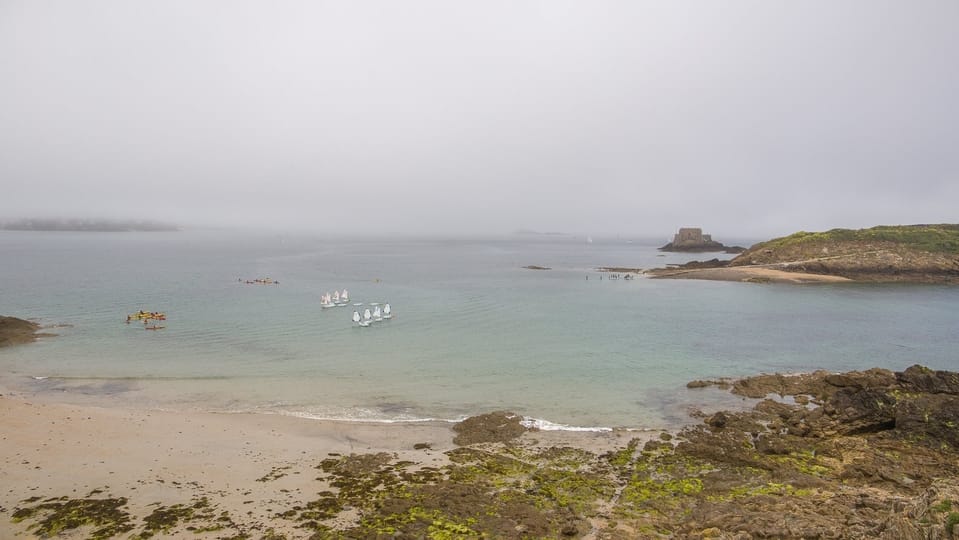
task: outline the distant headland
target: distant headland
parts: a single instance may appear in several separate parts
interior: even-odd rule
[[[678,267],[652,270],[648,273],[654,277],[746,281],[775,281],[798,282],[833,281],[929,283],[959,283],[959,224],[922,224],[916,225],[881,226],[858,230],[834,229],[823,232],[802,232],[756,244],[730,261],[711,261],[710,268],[703,268],[700,262]]]
[[[59,219],[30,218],[8,221],[0,221],[0,230],[21,231],[71,231],[94,232],[166,232],[180,230],[177,226],[171,224],[146,220],[117,220],[95,219]]]
[[[674,235],[673,241],[659,248],[660,251],[679,252],[713,252],[742,253],[747,249],[739,246],[727,246],[712,239],[711,235],[707,234],[703,234],[701,228],[680,228],[678,233]]]

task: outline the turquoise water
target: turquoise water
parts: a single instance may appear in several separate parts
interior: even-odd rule
[[[490,239],[353,240],[301,235],[246,235],[216,230],[170,233],[80,233],[0,232],[0,313],[38,320],[59,335],[32,345],[0,349],[0,387],[77,402],[175,409],[272,412],[323,418],[389,421],[462,418],[467,415],[503,408],[558,424],[586,427],[671,427],[686,420],[686,407],[716,398],[715,393],[685,390],[690,379],[774,371],[843,370],[880,366],[899,370],[917,362],[939,369],[959,369],[959,291],[958,287],[847,285],[790,286],[694,281],[600,279],[596,266],[650,267],[689,260],[690,256],[658,253],[652,241],[542,237]],[[360,329],[351,323],[352,308],[320,309],[320,294],[349,288],[352,302],[391,302],[395,318]],[[169,315],[163,331],[149,332],[124,323],[125,315],[140,309],[162,311]],[[237,279],[276,278],[280,285],[245,285]],[[524,265],[550,266],[550,271],[525,270]]]

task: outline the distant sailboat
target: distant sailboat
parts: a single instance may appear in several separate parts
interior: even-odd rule
[[[362,320],[358,311],[354,310],[352,318],[353,322],[357,324],[362,327],[366,327],[370,326],[370,322]]]
[[[592,244],[593,242],[593,240],[591,236],[587,236],[586,241],[587,244]]]
[[[364,312],[363,316],[363,320],[360,324],[364,326],[369,326],[372,322],[372,316],[370,311],[367,307]]]
[[[347,289],[343,289],[342,294],[340,296],[340,300],[344,303],[348,303],[349,301],[349,297]]]
[[[379,306],[377,305],[374,310],[372,315],[374,321],[381,321],[383,320],[381,311]]]
[[[386,303],[383,309],[383,311],[382,318],[386,319],[390,319],[392,318],[391,307],[389,303]]]
[[[329,293],[324,294],[326,295],[321,296],[321,307],[326,308],[335,307],[335,303],[332,301]]]
[[[339,291],[335,290],[332,297],[333,304],[341,302],[340,301],[340,295]]]

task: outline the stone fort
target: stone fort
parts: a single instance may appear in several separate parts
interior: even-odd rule
[[[712,243],[711,235],[703,234],[701,228],[680,228],[678,233],[674,235],[672,243],[674,247],[691,246],[697,246]]]

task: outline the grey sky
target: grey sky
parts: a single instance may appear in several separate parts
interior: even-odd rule
[[[959,1],[642,2],[484,1],[278,1],[0,1],[0,217],[41,216],[148,218],[188,223],[293,226],[329,232],[496,233],[522,228],[583,233],[670,234],[680,225],[702,226],[716,235],[761,236],[842,226],[959,221]]]

